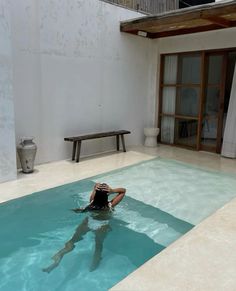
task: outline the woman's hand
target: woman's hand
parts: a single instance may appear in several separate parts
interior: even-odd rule
[[[98,190],[108,192],[108,193],[112,193],[113,191],[111,187],[105,183],[96,183],[94,187],[95,191]]]
[[[104,189],[106,190],[103,190],[109,193],[113,193],[113,189],[108,185],[106,183]]]
[[[100,183],[96,183],[94,186],[94,191],[101,189],[100,188],[101,183],[100,185]]]

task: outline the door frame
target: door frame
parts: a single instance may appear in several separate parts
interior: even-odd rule
[[[224,107],[224,102],[225,88],[227,68],[227,57],[229,52],[236,51],[236,48],[229,48],[225,49],[217,49],[209,50],[193,51],[177,53],[169,53],[160,55],[160,70],[159,87],[158,110],[158,116],[157,125],[160,129],[160,133],[157,140],[161,143],[166,144],[166,143],[161,142],[161,122],[162,116],[170,116],[176,119],[181,117],[173,113],[172,115],[168,114],[162,113],[162,108],[163,88],[166,86],[172,86],[176,87],[176,91],[180,84],[165,85],[163,82],[164,76],[164,62],[165,56],[175,55],[179,56],[188,54],[188,55],[200,53],[201,55],[201,81],[200,85],[199,108],[198,118],[193,118],[190,116],[180,116],[185,118],[198,120],[197,138],[197,142],[196,147],[191,147],[187,145],[177,144],[175,142],[171,145],[185,148],[189,148],[197,151],[201,150],[219,153],[221,152],[222,140],[223,121]],[[207,71],[206,60],[207,55],[215,55],[213,54],[219,55],[219,54],[223,55],[222,76],[220,86],[219,114],[218,117],[217,129],[216,146],[213,147],[211,146],[201,144],[202,125],[203,117],[203,110],[206,86]],[[177,70],[179,72],[179,64]]]

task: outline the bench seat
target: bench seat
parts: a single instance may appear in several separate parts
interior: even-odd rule
[[[72,156],[72,160],[75,160],[75,155],[76,157],[76,162],[79,162],[81,145],[81,142],[84,140],[94,139],[107,137],[116,136],[116,139],[117,151],[119,151],[119,137],[121,137],[122,144],[123,148],[123,151],[126,152],[124,136],[125,134],[129,134],[132,132],[125,130],[120,130],[116,131],[112,131],[106,132],[94,133],[83,135],[76,136],[72,137],[67,137],[63,139],[66,141],[73,142]]]

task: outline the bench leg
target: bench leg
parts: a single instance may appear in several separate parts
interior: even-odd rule
[[[77,152],[76,163],[78,163],[80,158],[80,153],[81,145],[81,141],[77,141]]]
[[[124,136],[122,133],[121,138],[123,149],[123,151],[126,152],[125,143]]]
[[[117,151],[119,151],[120,146],[119,139],[119,135],[117,135],[116,138]]]
[[[73,143],[72,156],[72,161],[75,160],[76,149],[77,143],[75,140]]]

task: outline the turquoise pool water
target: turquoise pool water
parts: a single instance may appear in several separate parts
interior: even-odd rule
[[[1,246],[0,251],[0,290],[64,290],[107,290],[154,255],[161,251],[172,242],[191,229],[194,225],[231,199],[236,195],[236,181],[235,177],[192,167],[178,162],[161,159],[156,159],[142,163],[91,178],[33,194],[29,196],[4,203],[0,205]],[[58,266],[49,273],[41,271],[54,261],[50,258],[64,247],[65,243],[71,239],[79,226],[89,214],[76,214],[69,209],[79,206],[85,206],[88,200],[90,191],[96,181],[105,181],[115,187],[122,186],[128,189],[127,195],[112,214],[110,218],[101,223],[106,228],[101,261],[95,270],[91,271],[96,237],[98,241],[100,236],[95,234],[101,221],[89,216],[89,225],[95,231],[89,231],[82,240],[75,243],[73,249],[65,255]]]

